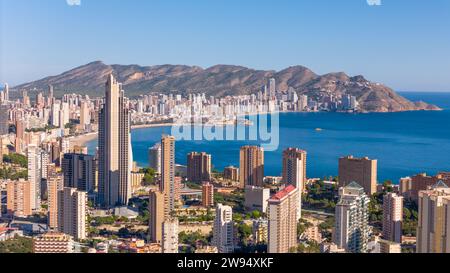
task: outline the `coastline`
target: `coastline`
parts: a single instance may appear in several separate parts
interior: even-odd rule
[[[68,138],[69,142],[69,146],[71,149],[75,146],[85,146],[88,142],[92,141],[97,138],[98,133],[96,132],[89,133]],[[162,123],[148,124],[132,125],[131,130],[150,128],[168,127],[172,127],[176,125],[181,126],[188,125],[192,124],[175,123],[171,122],[172,123]],[[262,115],[272,114],[295,113],[322,113],[319,111],[309,112],[295,111],[291,111],[288,110],[284,111],[278,111],[270,112],[266,111],[255,113],[240,114],[235,117],[249,116]],[[416,110],[393,112],[367,112],[370,113],[395,113],[404,112],[427,111],[444,111],[445,109],[439,110]],[[232,124],[228,122],[218,122],[211,124],[203,124],[203,126],[225,126]],[[344,114],[368,114],[363,112],[355,112],[351,113],[347,112],[337,112]]]

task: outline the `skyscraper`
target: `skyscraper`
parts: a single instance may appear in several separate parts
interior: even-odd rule
[[[158,173],[160,174],[161,172],[161,143],[157,143],[157,144],[150,148],[149,149],[149,167],[153,169]]]
[[[305,190],[306,182],[306,169],[307,155],[306,151],[301,150],[296,148],[289,148],[283,151],[283,162],[282,166],[283,170],[282,172],[283,176],[283,182],[292,185],[296,187],[301,191]]]
[[[149,222],[149,233],[150,241],[154,243],[162,243],[162,225],[165,220],[170,216],[166,214],[167,210],[165,210],[164,203],[165,200],[164,193],[154,190],[150,191],[149,202],[148,206],[150,215]]]
[[[334,243],[340,248],[344,249],[348,252],[355,253],[363,253],[367,252],[367,245],[369,237],[369,225],[368,227],[369,213],[368,208],[370,200],[363,190],[365,189],[355,182],[352,182],[347,185],[339,189],[339,201],[336,207],[335,216],[335,222]]]
[[[246,186],[252,186],[263,187],[264,171],[264,149],[260,147],[254,146],[245,146],[240,149],[240,168],[239,172],[240,178],[240,185],[243,189]]]
[[[193,182],[200,183],[204,181],[210,181],[211,177],[211,155],[204,153],[191,152],[187,156],[187,177],[189,181]]]
[[[440,180],[437,184],[424,191],[420,191],[418,203],[419,207],[418,213],[419,215],[417,233],[417,253],[450,253],[450,212],[449,208],[450,198],[450,188]]]
[[[131,195],[131,186],[130,179],[132,162],[130,128],[130,117],[126,99],[119,83],[115,79],[113,75],[110,75],[106,83],[106,89],[105,100],[102,108],[99,113],[99,145],[99,190],[99,200],[102,205],[108,207],[119,205],[126,205]]]
[[[292,185],[289,185],[269,199],[268,218],[269,218],[268,229],[269,236],[268,237],[268,253],[288,253],[291,248],[297,248],[297,217],[299,190]]]
[[[72,236],[77,240],[81,240],[86,239],[87,235],[87,196],[86,192],[80,191],[74,188],[64,188],[63,190],[58,192],[58,231]]]
[[[41,206],[41,159],[40,150],[35,144],[30,144],[27,149],[28,169],[28,180],[30,184],[30,194],[31,206],[32,210],[39,210]]]
[[[306,174],[307,152],[296,148],[287,148],[283,153],[282,172],[283,182],[287,184],[292,185],[299,189],[299,207],[298,212],[297,219],[301,219],[301,193],[305,190],[307,179]]]
[[[56,170],[55,164],[50,164],[48,167],[47,181],[48,199],[48,225],[50,229],[54,230],[58,230],[58,193],[64,189],[63,180],[63,176],[57,173]]]
[[[4,105],[0,105],[0,136],[9,134],[9,107],[10,106],[2,104]]]
[[[170,214],[170,212],[174,210],[176,201],[176,196],[175,173],[175,138],[172,136],[164,136],[161,141],[161,176],[160,191],[164,193],[165,200],[165,204],[166,214]]]
[[[216,246],[220,254],[221,253],[232,253],[234,250],[234,244],[233,235],[234,237],[233,226],[234,224],[232,218],[233,213],[231,206],[225,206],[219,203],[216,208],[216,215],[214,223],[213,232],[213,246]]]
[[[9,87],[8,83],[5,83],[4,92],[4,97],[5,101],[9,101]]]
[[[351,156],[339,158],[339,186],[343,187],[352,182],[355,182],[362,186],[368,195],[372,195],[376,193],[377,181],[377,160],[373,160],[366,157],[364,158],[355,158]]]
[[[400,243],[402,242],[402,232],[403,210],[403,197],[399,196],[394,193],[387,193],[383,198],[383,225],[382,229],[383,233],[383,238],[386,240],[395,242]]]
[[[62,168],[64,176],[64,187],[69,187],[76,188],[81,191],[85,191],[89,193],[95,191],[95,174],[96,172],[95,167],[94,156],[82,154],[74,154],[70,153],[68,154],[64,154],[62,161]]]
[[[276,95],[276,80],[274,78],[270,78],[269,81],[269,93],[271,98],[274,98]]]
[[[162,226],[162,252],[165,253],[178,253],[178,247],[179,223],[177,218],[170,218],[165,220]]]
[[[90,110],[88,101],[83,101],[81,102],[80,111],[80,124],[85,130],[86,126],[90,124],[91,117],[90,116]]]

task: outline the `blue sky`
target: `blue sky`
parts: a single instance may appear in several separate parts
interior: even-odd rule
[[[331,72],[344,71],[351,75],[364,74],[369,80],[385,83],[397,90],[428,91],[450,91],[450,0],[381,0],[382,6],[369,6],[365,0],[161,0],[82,0],[80,5],[69,6],[65,0],[0,0],[0,82],[8,82],[13,85],[60,73],[77,66],[96,60],[101,60],[108,63],[151,65],[162,64],[185,64],[206,67],[217,64],[231,64],[242,65],[258,69],[281,69],[291,65],[304,65],[321,74]]]

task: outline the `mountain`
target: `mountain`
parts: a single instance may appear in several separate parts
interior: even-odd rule
[[[217,65],[204,69],[198,66],[172,65],[143,66],[135,65],[107,65],[100,61],[96,61],[76,68],[58,75],[16,86],[14,90],[27,90],[31,93],[47,89],[49,84],[53,85],[56,95],[72,92],[94,96],[103,96],[105,80],[108,74],[113,73],[122,84],[127,96],[134,97],[149,93],[177,93],[181,94],[194,93],[204,93],[218,97],[256,93],[266,84],[269,78],[275,78],[277,83],[277,89],[285,92],[291,87],[300,94],[305,94],[318,100],[331,94],[337,96],[348,94],[356,97],[363,111],[374,112],[389,112],[419,110],[439,110],[438,106],[430,105],[424,102],[412,102],[402,97],[389,88],[381,84],[369,82],[362,76],[351,77],[342,72],[318,75],[306,67],[300,66],[293,66],[280,71],[272,71],[256,70],[240,66],[228,65]]]

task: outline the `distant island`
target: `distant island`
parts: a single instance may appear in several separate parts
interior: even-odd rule
[[[272,71],[256,70],[240,66],[228,65],[218,65],[205,69],[197,66],[175,65],[142,66],[136,65],[107,65],[100,61],[96,61],[76,68],[56,76],[52,76],[39,80],[14,87],[15,95],[20,96],[16,91],[26,90],[31,94],[47,90],[49,84],[54,87],[56,95],[71,93],[85,94],[94,97],[104,96],[104,83],[108,74],[113,73],[123,85],[126,95],[131,98],[150,93],[159,94],[180,94],[185,95],[197,93],[204,93],[209,96],[222,97],[256,94],[264,87],[271,78],[275,79],[277,91],[287,94],[289,90],[294,91],[299,95],[305,95],[320,103],[325,103],[332,98],[348,96],[355,97],[359,105],[359,112],[392,112],[426,110],[442,110],[438,107],[424,102],[411,102],[383,84],[370,82],[360,75],[351,77],[342,72],[319,75],[304,66],[293,66],[280,71]]]

